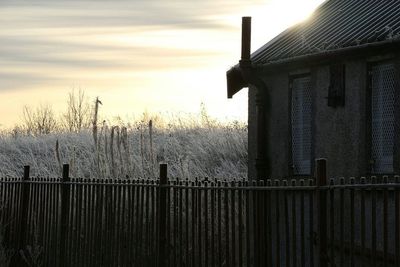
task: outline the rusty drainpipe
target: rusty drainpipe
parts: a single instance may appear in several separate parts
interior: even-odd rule
[[[257,147],[256,164],[255,162],[257,180],[265,180],[269,174],[269,163],[267,151],[268,151],[267,116],[268,109],[267,108],[267,87],[264,81],[258,76],[256,67],[252,63],[250,55],[251,45],[251,17],[242,17],[242,42],[241,59],[239,62],[239,66],[243,77],[246,82],[256,88],[256,117],[257,130],[256,135]]]

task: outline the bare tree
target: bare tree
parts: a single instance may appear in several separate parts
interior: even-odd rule
[[[68,94],[67,109],[66,113],[63,114],[64,121],[63,123],[66,128],[71,132],[78,132],[82,130],[82,129],[86,129],[90,127],[91,121],[91,111],[89,102],[85,94],[84,90],[79,89],[77,93],[74,89]]]
[[[23,127],[28,134],[38,135],[47,134],[54,132],[57,128],[57,121],[51,106],[47,104],[43,104],[45,105],[41,105],[34,109],[29,106],[24,106],[23,111]]]

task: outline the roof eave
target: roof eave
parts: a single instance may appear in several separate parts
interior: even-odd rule
[[[367,51],[374,51],[378,52],[387,49],[400,48],[400,39],[392,39],[379,42],[363,44],[361,45],[342,48],[331,50],[323,51],[315,53],[298,56],[295,56],[290,58],[263,63],[256,63],[255,67],[263,69],[275,69],[278,67],[284,67],[290,64],[296,63],[299,64],[305,63],[320,62],[325,59],[330,61],[333,57],[342,56],[356,56]]]
[[[243,77],[239,66],[237,65],[228,70],[226,74],[227,76],[227,98],[231,98],[238,92],[243,88],[247,86],[247,84]]]
[[[400,48],[400,39],[393,39],[384,41],[337,49],[324,51],[316,53],[298,56],[266,63],[252,63],[252,70],[277,72],[276,71],[282,68],[293,67],[294,65],[311,64],[316,63],[320,64],[326,61],[336,60],[340,57],[352,56],[353,57],[358,55],[367,51],[369,52],[374,51],[379,52],[381,51],[392,50]],[[243,76],[242,65],[238,64],[227,71],[227,97],[231,98],[243,88],[248,87],[249,82],[247,78]]]

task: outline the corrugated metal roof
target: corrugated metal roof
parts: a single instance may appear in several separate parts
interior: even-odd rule
[[[315,54],[350,47],[381,42],[389,40],[400,40],[400,0],[326,0],[314,13],[309,19],[286,30],[252,54],[252,62],[258,64],[265,64],[300,56]]]

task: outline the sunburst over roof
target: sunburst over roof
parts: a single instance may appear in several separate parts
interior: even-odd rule
[[[252,59],[255,64],[264,64],[287,59],[294,57],[336,50],[342,48],[382,42],[389,40],[400,40],[400,1],[396,0],[328,0],[321,5],[313,14],[309,19],[294,26],[285,31],[252,54]]]

